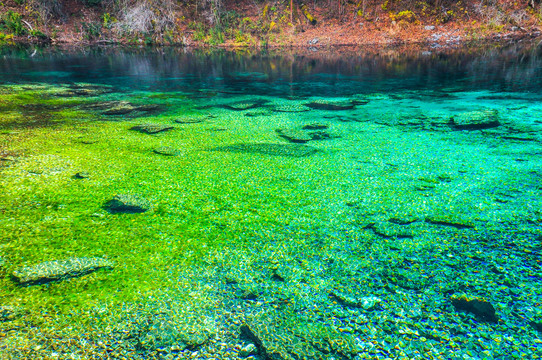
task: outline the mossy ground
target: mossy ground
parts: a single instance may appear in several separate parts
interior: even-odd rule
[[[3,115],[0,121],[0,150],[11,158],[0,167],[0,256],[6,261],[0,282],[0,306],[16,306],[23,314],[14,320],[1,322],[0,348],[8,358],[41,357],[166,357],[235,358],[242,343],[241,325],[246,324],[258,338],[260,350],[289,359],[304,353],[306,358],[504,358],[541,356],[540,334],[528,323],[538,317],[542,291],[538,259],[541,241],[540,134],[536,102],[488,98],[493,93],[455,91],[450,97],[416,90],[333,99],[316,98],[291,100],[268,96],[135,91],[122,93],[106,86],[43,83],[1,86],[0,99]],[[8,274],[22,266],[52,260],[86,256],[108,258],[116,264],[115,269],[47,285],[19,287]],[[314,122],[328,124],[333,138],[308,142],[315,152],[296,153],[300,148],[254,149],[259,143],[290,146],[275,129],[299,129]],[[494,305],[501,320],[494,325],[453,309],[449,296],[462,293],[484,297]],[[497,110],[502,124],[498,131],[455,131],[448,125],[452,115]],[[142,214],[109,214],[103,205],[118,193],[137,195],[151,202],[151,209]],[[382,302],[370,311],[338,303],[332,292],[356,298],[375,296]],[[175,129],[151,135],[129,129],[138,124],[165,124]],[[334,104],[360,104],[349,110],[313,110],[304,105],[315,101]],[[164,156],[153,151],[164,146],[179,150],[177,156]],[[105,115],[108,108],[121,106],[126,115]],[[202,116],[203,122],[183,123],[175,120]],[[528,142],[506,137],[510,135],[528,137]],[[253,144],[232,151],[233,144]],[[86,88],[85,97],[72,93]],[[140,105],[159,105],[151,111]],[[89,178],[73,178],[83,171]]]

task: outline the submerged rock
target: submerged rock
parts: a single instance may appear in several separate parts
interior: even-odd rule
[[[160,106],[156,104],[151,104],[135,105],[127,101],[105,101],[103,102],[99,102],[87,104],[82,105],[81,108],[85,110],[97,111],[101,111],[103,115],[111,116],[126,115],[130,114],[134,112],[150,112],[155,111],[160,109]]]
[[[114,198],[107,202],[104,207],[111,213],[142,213],[147,211],[151,206],[150,202],[137,196],[124,194],[116,194]]]
[[[128,103],[121,103],[102,112],[103,115],[125,115],[130,113],[136,110],[136,108],[130,104]]]
[[[79,97],[83,96],[88,97],[95,97],[103,94],[112,92],[112,88],[107,86],[96,85],[86,84],[75,84],[61,91],[51,94],[52,96],[59,97]]]
[[[211,127],[213,128],[209,128],[205,129],[206,131],[213,132],[223,132],[228,130],[227,128],[215,127]]]
[[[335,102],[337,103],[331,102],[318,101],[314,102],[311,102],[305,105],[308,107],[312,109],[319,110],[338,111],[343,110],[349,110],[354,109],[355,105],[353,103],[349,102],[346,103],[342,102]]]
[[[416,216],[409,214],[399,214],[388,219],[389,222],[398,225],[409,225],[419,220]]]
[[[84,179],[89,178],[90,175],[86,172],[79,172],[74,175],[73,176],[74,179]]]
[[[135,108],[135,110],[145,112],[152,112],[160,110],[160,105],[156,104],[143,104],[145,105],[140,105]]]
[[[111,261],[101,258],[71,258],[66,260],[52,261],[45,262],[32,266],[26,266],[13,272],[12,277],[15,281],[22,285],[31,285],[47,283],[48,282],[64,280],[70,278],[82,276],[101,269],[112,269],[113,265]]]
[[[282,351],[274,346],[275,345],[272,339],[268,339],[267,332],[262,330],[262,329],[254,324],[246,324],[241,327],[241,336],[253,342],[259,351],[264,357],[266,359],[274,359],[278,360],[287,359],[291,359],[288,353]]]
[[[305,143],[314,139],[307,133],[303,131],[277,129],[276,131],[279,136],[293,143]]]
[[[309,131],[309,132],[301,130],[281,129],[277,129],[276,131],[279,136],[293,143],[305,143],[309,141],[316,140],[323,140],[333,138],[328,132],[322,130],[316,131]]]
[[[486,111],[477,111],[469,112],[457,115],[450,118],[449,124],[453,129],[458,130],[470,131],[479,130],[489,129],[499,127],[501,124],[498,117],[498,112],[495,110],[490,110]]]
[[[164,146],[166,147],[162,147],[154,149],[153,152],[160,155],[169,156],[177,156],[181,155],[182,152],[180,150],[170,147]]]
[[[244,115],[244,116],[249,117],[268,116],[271,116],[272,114],[271,112],[264,110],[260,111],[256,111],[246,112]]]
[[[542,321],[538,320],[532,320],[531,322],[530,320],[530,325],[536,330],[540,332],[542,332]]]
[[[268,101],[260,100],[262,101],[246,102],[239,102],[230,104],[226,104],[222,105],[222,107],[229,110],[240,111],[244,111],[246,110],[258,108],[263,106]]]
[[[322,140],[331,139],[332,137],[332,135],[325,131],[313,131],[308,133],[312,140]]]
[[[14,320],[21,315],[21,311],[19,308],[11,306],[0,306],[0,323],[3,322],[12,321]]]
[[[310,111],[311,110],[304,105],[300,104],[287,104],[285,105],[279,105],[274,107],[274,110],[278,112],[286,112],[293,113]]]
[[[15,162],[16,160],[17,159],[13,156],[5,154],[1,154],[0,152],[0,164],[4,163],[3,162],[7,163],[11,162]]]
[[[208,333],[202,332],[187,332],[179,336],[181,344],[181,348],[190,349],[195,349],[203,345],[209,340],[210,336]]]
[[[329,128],[329,125],[317,123],[312,123],[314,124],[308,124],[303,126],[302,129],[305,130],[325,130]]]
[[[381,299],[377,297],[371,296],[356,298],[336,291],[332,291],[329,296],[340,304],[347,307],[362,308],[368,311],[373,310],[381,303]]]
[[[251,153],[275,156],[298,157],[304,157],[312,155],[316,153],[317,149],[311,147],[306,145],[296,144],[290,144],[288,145],[284,144],[262,143],[241,143],[222,147],[212,148],[211,151],[239,152],[240,153]]]
[[[256,290],[258,289],[252,288],[250,287],[238,286],[235,292],[235,296],[243,300],[256,300],[260,297],[260,292]]]
[[[382,301],[380,298],[373,296],[370,296],[366,297],[361,297],[359,303],[361,308],[365,310],[373,310],[377,308]]]
[[[248,344],[240,349],[239,354],[240,357],[245,358],[252,355],[256,355],[258,354],[258,350],[256,346],[253,344]]]
[[[130,130],[132,130],[147,134],[154,134],[167,131],[174,129],[174,127],[172,126],[160,124],[140,124],[142,125],[137,125],[130,128]]]
[[[174,121],[175,123],[184,124],[191,124],[200,123],[205,121],[205,118],[201,116],[197,117],[187,117],[176,119]]]
[[[375,224],[372,228],[375,234],[387,238],[413,238],[414,234],[412,230],[404,225],[400,225],[388,222],[381,222]]]
[[[506,135],[502,136],[502,139],[510,140],[514,141],[523,142],[534,142],[539,140],[534,135],[528,134],[515,134],[513,135]]]
[[[466,311],[472,313],[482,320],[493,322],[497,322],[498,320],[495,309],[491,303],[484,299],[476,298],[469,298],[464,295],[457,296],[455,295],[451,297],[452,305],[458,310]]]
[[[443,215],[432,215],[434,216],[429,216],[424,220],[428,223],[436,225],[446,226],[453,227],[459,229],[470,229],[476,227],[473,223],[467,220],[460,219],[449,216]]]

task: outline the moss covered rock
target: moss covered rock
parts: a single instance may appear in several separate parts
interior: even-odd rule
[[[462,130],[469,131],[489,129],[499,127],[501,124],[499,120],[499,116],[497,110],[489,110],[485,111],[475,111],[459,114],[454,116],[450,118],[449,124],[453,129],[458,130]]]
[[[151,206],[150,202],[144,199],[137,196],[125,194],[116,194],[114,198],[107,202],[104,207],[111,213],[139,213],[146,212]]]
[[[48,261],[36,265],[23,267],[13,272],[12,276],[13,280],[22,285],[31,285],[40,284],[68,279],[68,278],[79,277],[101,269],[112,269],[114,264],[110,261],[102,258],[87,258],[72,258],[65,260]]]
[[[283,144],[263,143],[241,143],[222,147],[217,147],[210,150],[215,151],[222,151],[240,153],[254,153],[274,156],[297,157],[303,157],[315,154],[317,150],[309,146],[298,144],[293,144],[287,145]]]
[[[316,102],[311,102],[306,104],[306,106],[312,109],[319,110],[333,111],[348,110],[354,109],[355,105],[351,102],[340,102],[318,101],[314,101]]]
[[[163,146],[165,147],[160,147],[153,150],[154,153],[157,154],[167,156],[178,156],[182,154],[183,153],[179,150],[171,147]]]
[[[137,125],[130,128],[130,130],[132,130],[147,134],[154,134],[167,131],[174,129],[174,127],[172,126],[160,124],[140,124],[142,125]]]
[[[445,226],[453,227],[459,229],[468,229],[475,228],[475,224],[471,221],[467,219],[461,217],[455,216],[452,214],[437,214],[426,217],[425,221],[431,224]]]

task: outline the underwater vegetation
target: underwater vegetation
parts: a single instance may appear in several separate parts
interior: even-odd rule
[[[3,82],[0,91],[0,358],[257,359],[534,359],[542,357],[542,286],[540,257],[542,249],[542,107],[539,93],[488,89],[404,89],[362,92],[335,96],[292,96],[201,88],[192,91],[141,87],[128,89],[111,83],[78,79],[74,74],[48,74],[53,81],[44,81],[38,81]]]

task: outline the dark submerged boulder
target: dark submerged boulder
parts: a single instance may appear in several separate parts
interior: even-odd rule
[[[498,318],[496,314],[496,310],[490,302],[484,299],[478,298],[470,298],[464,295],[458,296],[454,295],[451,298],[452,305],[458,310],[466,311],[472,313],[476,316],[482,320],[490,322],[498,322]]]
[[[125,194],[116,194],[114,198],[109,201],[105,204],[104,208],[111,213],[142,213],[147,211],[151,206],[150,202],[137,196]]]

